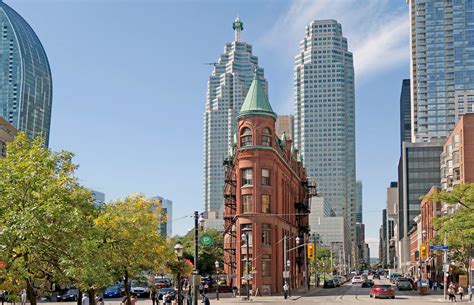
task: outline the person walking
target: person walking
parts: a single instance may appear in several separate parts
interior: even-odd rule
[[[461,302],[463,299],[464,292],[464,288],[460,285],[457,292],[458,292],[458,293],[460,297]]]
[[[22,289],[21,294],[21,305],[25,305],[26,304],[27,296],[26,289]]]
[[[447,291],[449,297],[449,301],[454,302],[452,301],[456,302],[455,294],[454,289],[452,286],[450,286]]]
[[[89,298],[87,293],[83,293],[82,300],[81,298],[82,305],[89,305]]]
[[[289,287],[286,281],[285,282],[285,283],[283,287],[284,293],[284,299],[287,299],[288,297]]]
[[[472,301],[473,288],[472,285],[469,285],[467,290],[468,296],[468,300],[470,304]]]
[[[153,286],[150,293],[150,298],[152,302],[152,305],[155,305],[156,301],[156,297],[157,295],[156,290]]]
[[[97,305],[105,305],[102,297],[99,297],[97,303]]]
[[[135,294],[132,294],[131,298],[130,299],[131,305],[136,305],[137,301],[137,298]]]
[[[205,305],[210,305],[210,301],[208,297],[204,294],[202,295],[202,299],[201,303],[203,303]]]

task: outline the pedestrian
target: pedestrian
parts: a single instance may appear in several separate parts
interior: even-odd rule
[[[98,300],[97,305],[105,305],[102,297],[99,297]]]
[[[135,294],[132,294],[131,298],[130,299],[131,305],[136,305],[137,301],[137,298]]]
[[[202,295],[203,293],[204,287],[202,283],[200,283],[199,286],[198,290],[199,288],[199,294]]]
[[[203,303],[205,305],[210,305],[210,301],[208,297],[204,294],[202,295],[202,299],[201,303]]]
[[[436,280],[433,284],[433,287],[434,291],[437,291],[438,286],[438,282]]]
[[[464,290],[462,286],[460,285],[458,289],[458,293],[460,297],[461,302],[463,300]]]
[[[21,294],[21,305],[25,305],[26,303],[27,296],[26,289],[22,289]]]
[[[285,282],[285,283],[283,287],[284,293],[284,299],[287,299],[288,297],[289,286],[288,285],[286,281]]]
[[[209,290],[209,286],[207,282],[206,282],[204,286],[204,294],[207,294]]]
[[[468,298],[469,302],[472,302],[472,298],[473,290],[472,285],[469,285],[467,290],[468,294]]]
[[[454,302],[452,301],[456,302],[455,294],[454,292],[454,288],[451,286],[450,286],[447,291],[449,297],[449,301]]]
[[[89,298],[87,293],[83,293],[82,300],[81,299],[82,305],[89,305]]]
[[[150,293],[150,298],[152,301],[152,305],[155,305],[156,301],[156,290],[153,286]]]

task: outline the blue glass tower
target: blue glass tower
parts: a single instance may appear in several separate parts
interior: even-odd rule
[[[40,41],[31,27],[16,11],[0,0],[0,25],[1,29],[0,46],[0,115],[18,129],[25,132],[31,138],[38,136],[43,136],[48,146],[49,140],[52,99],[52,80],[50,68],[46,54]]]

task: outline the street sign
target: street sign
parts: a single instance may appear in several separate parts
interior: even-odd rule
[[[283,271],[283,278],[289,278],[289,271]]]
[[[446,251],[448,250],[448,246],[442,245],[430,245],[429,248],[431,251]]]
[[[213,242],[213,238],[209,235],[203,235],[200,237],[200,241],[201,245],[206,246],[212,246]]]

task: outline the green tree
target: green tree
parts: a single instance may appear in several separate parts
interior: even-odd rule
[[[77,243],[88,224],[83,220],[93,214],[94,209],[92,195],[90,191],[79,185],[74,173],[77,166],[72,163],[73,154],[67,151],[53,152],[44,146],[44,140],[40,138],[30,141],[24,133],[19,133],[13,142],[7,145],[6,157],[0,159],[0,238],[0,260],[6,262],[7,266],[2,272],[2,284],[9,284],[13,290],[26,286],[29,300],[34,305],[36,301],[33,288],[35,283],[57,281],[64,278],[64,271],[68,261],[79,255]]]
[[[433,195],[432,199],[437,200],[452,205],[458,205],[458,209],[453,214],[444,216],[437,218],[434,223],[436,232],[434,243],[443,244],[445,237],[449,248],[449,256],[466,271],[469,263],[470,250],[474,245],[474,183],[463,183],[465,184],[456,185],[451,192],[440,192]]]
[[[138,277],[145,271],[154,271],[164,264],[167,251],[167,246],[165,240],[158,231],[159,224],[163,220],[163,211],[157,200],[151,198],[147,198],[140,194],[136,194],[127,197],[123,200],[119,200],[106,204],[103,211],[95,221],[97,226],[102,234],[103,245],[101,251],[106,252],[109,265],[117,277],[123,277],[125,285],[125,291],[129,305],[130,303],[129,279]]]

